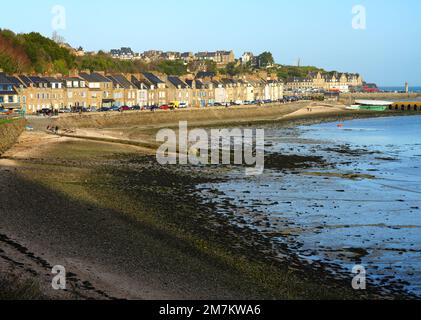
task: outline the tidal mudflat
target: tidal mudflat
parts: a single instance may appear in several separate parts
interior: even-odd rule
[[[347,121],[338,126],[338,122],[291,128],[282,128],[272,125],[266,127],[266,169],[263,175],[256,177],[246,177],[234,167],[223,182],[203,184],[197,187],[203,196],[203,202],[214,205],[219,215],[230,216],[232,224],[257,231],[272,242],[274,258],[284,259],[286,255],[293,254],[315,268],[323,269],[339,278],[351,281],[353,275],[351,271],[355,265],[363,265],[367,271],[367,286],[379,288],[385,292],[394,293],[405,292],[412,295],[421,296],[421,136],[419,132],[421,116],[379,118]],[[302,165],[289,167],[282,164],[285,156],[302,157]]]

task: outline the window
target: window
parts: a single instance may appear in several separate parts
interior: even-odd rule
[[[4,103],[4,97],[2,96],[0,96],[0,103]]]
[[[15,102],[14,101],[13,96],[9,96],[8,98],[8,102],[11,103]]]

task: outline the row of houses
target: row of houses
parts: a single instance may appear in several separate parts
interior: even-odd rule
[[[155,50],[146,51],[142,53],[135,53],[132,49],[127,47],[124,47],[120,49],[111,49],[110,54],[113,58],[125,60],[142,60],[146,62],[151,62],[159,60],[167,60],[172,61],[179,60],[183,60],[187,63],[194,61],[211,61],[215,62],[219,66],[226,66],[228,63],[235,62],[235,56],[233,51],[227,51],[223,50],[212,52],[199,52],[195,54],[191,52],[171,52],[173,51],[166,52]]]
[[[288,79],[286,85],[286,90],[306,90],[317,89],[327,91],[349,92],[352,87],[361,87],[364,83],[363,78],[359,74],[345,73],[322,74],[320,71],[316,73],[309,73],[308,77],[302,78],[296,77]]]
[[[77,108],[96,108],[116,106],[140,106],[163,105],[175,101],[194,107],[205,107],[219,103],[223,104],[233,102],[242,103],[246,101],[269,100],[275,101],[283,98],[284,85],[281,81],[262,79],[248,79],[182,78],[174,76],[159,76],[153,73],[125,74],[106,74],[102,72],[82,72],[77,75],[69,77],[50,77],[23,75],[10,75],[0,72],[0,107],[7,108],[22,109],[29,113],[34,113],[45,108],[52,109]]]

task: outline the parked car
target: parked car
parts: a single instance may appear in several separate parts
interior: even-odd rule
[[[116,112],[120,111],[120,107],[114,106],[113,106],[108,110]]]
[[[159,109],[159,106],[155,105],[147,105],[149,106],[144,106],[143,105],[142,110],[146,110],[153,111]]]
[[[62,108],[64,109],[60,109],[59,112],[60,113],[71,113],[71,109],[67,108]]]
[[[136,111],[140,111],[141,109],[141,107],[139,106],[134,106],[130,109]]]
[[[125,111],[130,111],[131,110],[130,107],[126,106],[123,106],[119,108],[119,110],[120,112]]]
[[[216,102],[216,104],[215,102],[213,106],[216,107],[221,107],[224,105],[222,103]]]
[[[166,104],[164,105],[162,105],[158,108],[161,110],[169,110],[170,108],[170,106]]]
[[[106,112],[110,111],[110,108],[106,107],[100,107],[102,108],[98,109],[98,112]]]
[[[183,102],[179,104],[179,108],[183,109],[184,108],[188,108],[188,104]]]
[[[53,114],[52,110],[48,108],[44,108],[42,109],[37,111],[38,116],[39,115],[46,116],[52,116]]]

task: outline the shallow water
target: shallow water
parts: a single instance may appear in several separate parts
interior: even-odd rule
[[[285,246],[304,260],[314,264],[322,263],[331,266],[329,270],[351,281],[353,276],[351,269],[358,264],[367,269],[368,286],[373,285],[398,291],[402,289],[421,296],[421,116],[394,117],[347,121],[341,129],[337,123],[331,123],[288,129],[271,126],[266,127],[266,153],[273,153],[323,156],[333,166],[286,171],[266,170],[263,175],[256,177],[244,177],[241,170],[233,169],[228,182],[199,186],[205,201],[217,202],[220,214],[234,213],[233,222],[238,225],[255,229],[271,239],[275,249]],[[344,178],[339,174],[358,174],[352,179]],[[216,193],[211,190],[217,190],[222,193]]]

